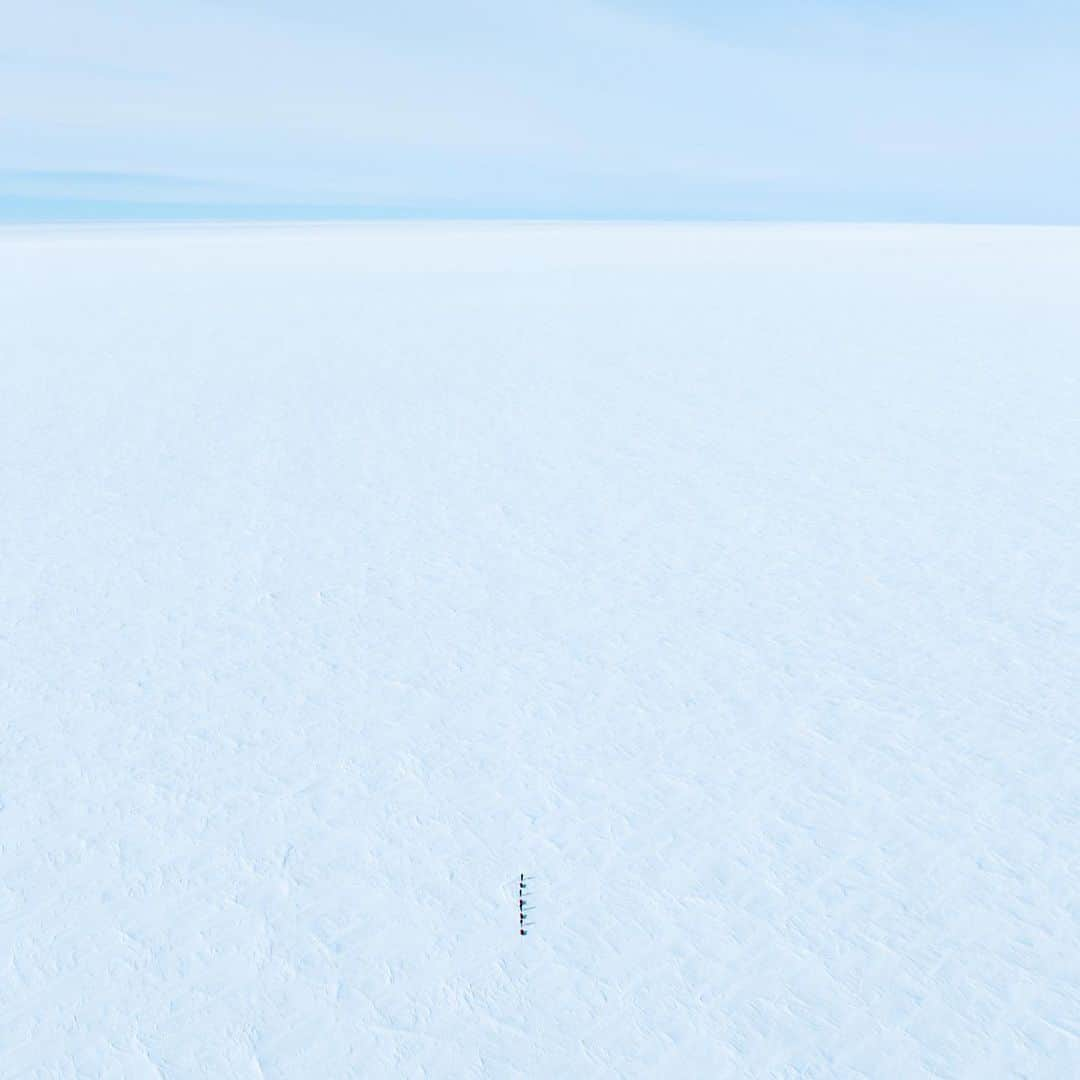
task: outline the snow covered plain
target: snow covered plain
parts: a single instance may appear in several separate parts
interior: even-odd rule
[[[375,225],[371,226],[13,229],[0,232],[0,679],[3,689],[0,836],[0,1077],[785,1077],[1075,1077],[1080,1074],[1080,231],[1012,228]],[[515,878],[531,874],[535,929],[519,937]]]

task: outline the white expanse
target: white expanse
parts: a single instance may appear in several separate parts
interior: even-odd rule
[[[0,232],[0,807],[0,1078],[273,1077],[1071,1078],[1080,1066],[1080,229],[450,224],[329,226],[8,228]],[[519,937],[515,879],[531,874],[534,930]]]

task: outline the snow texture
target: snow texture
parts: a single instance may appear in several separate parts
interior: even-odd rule
[[[0,561],[2,722],[0,912],[0,1078],[468,1077],[1073,1078],[1080,1074],[1080,760],[1080,231],[1013,228],[450,225],[10,228],[0,233]],[[518,874],[530,875],[533,931],[518,935]]]

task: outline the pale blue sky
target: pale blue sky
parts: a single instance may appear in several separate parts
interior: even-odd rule
[[[765,0],[737,3],[701,0],[394,0],[41,0],[10,7],[0,39],[0,219],[109,218],[440,216],[852,219],[1080,222],[1080,4],[1053,0]]]

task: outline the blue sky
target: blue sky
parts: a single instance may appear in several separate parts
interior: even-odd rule
[[[1080,4],[1015,0],[767,0],[726,3],[721,0],[394,0],[41,0],[8,10],[0,46],[0,220],[237,217],[547,217],[1080,222]]]

